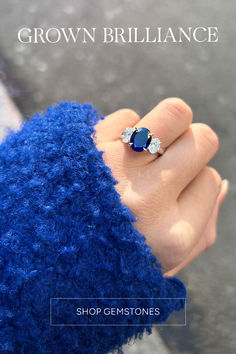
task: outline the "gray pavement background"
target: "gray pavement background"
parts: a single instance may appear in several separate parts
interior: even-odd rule
[[[44,110],[48,104],[65,99],[93,103],[103,115],[123,107],[130,107],[142,115],[151,109],[161,99],[168,96],[178,96],[186,100],[193,108],[195,121],[200,121],[210,124],[218,133],[221,143],[219,153],[212,163],[224,177],[230,179],[230,191],[220,216],[218,241],[214,247],[205,253],[179,275],[186,283],[188,290],[187,327],[162,327],[159,331],[170,351],[178,354],[199,353],[216,354],[236,352],[236,310],[235,232],[236,170],[236,92],[235,88],[236,78],[235,62],[236,46],[236,27],[235,23],[236,5],[234,0],[223,2],[219,0],[179,1],[144,0],[130,1],[126,0],[72,1],[54,0],[48,1],[24,0],[1,0],[0,5],[0,57],[4,59],[7,67],[0,60],[0,74],[22,113],[27,118],[35,111]],[[89,27],[118,26],[127,27],[136,26],[140,28],[148,26],[218,26],[220,34],[219,44],[159,44],[103,45],[99,43],[91,45],[35,44],[22,46],[17,39],[17,29],[27,26],[32,27]]]

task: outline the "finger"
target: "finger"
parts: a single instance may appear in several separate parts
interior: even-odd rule
[[[169,276],[173,276],[179,272],[179,271],[185,267],[190,263],[202,253],[205,247],[205,241],[202,237],[197,244],[188,255],[183,262],[182,262],[177,266],[172,269],[167,271],[168,272],[164,272],[164,276],[169,277]]]
[[[202,235],[207,225],[215,207],[218,197],[221,191],[222,184],[222,180],[220,176],[217,171],[212,168],[208,167],[204,167],[197,177],[186,187],[179,197],[178,202],[179,211],[183,219],[192,226],[193,232],[189,235],[185,236],[188,238],[188,244],[190,248],[196,245],[199,239],[200,235]]]
[[[140,119],[139,115],[134,111],[130,109],[121,109],[107,116],[102,120],[99,121],[95,128],[96,130],[96,135],[97,139],[96,139],[98,144],[109,141],[114,141],[118,139],[120,139],[122,131],[124,131],[126,127],[132,127],[138,123]]]
[[[185,259],[185,260],[175,267],[164,274],[166,276],[173,276],[179,272],[179,271],[185,267],[201,254],[204,250],[210,247],[214,244],[216,237],[216,227],[219,211],[225,198],[227,194],[228,188],[228,182],[229,181],[225,180],[222,182],[222,186],[221,191],[217,199],[217,202],[214,209],[206,228],[198,243],[196,245],[191,251]]]
[[[165,273],[165,276],[172,276],[177,273],[182,269],[185,267],[201,254],[204,251],[211,246],[212,246],[215,241],[216,237],[216,222],[218,214],[219,208],[219,203],[217,202],[209,222],[207,225],[206,230],[197,243],[191,250],[190,252],[182,262],[174,268],[169,271]],[[205,236],[208,235],[208,237]]]
[[[176,98],[169,98],[162,101],[141,120],[135,127],[145,127],[147,128],[162,141],[162,144],[164,148],[170,145],[174,141],[182,134],[183,134],[188,127],[192,121],[192,113],[191,109],[185,102],[180,99]]]
[[[153,132],[153,138],[158,137],[162,143],[161,146],[164,149],[176,140],[180,135],[184,133],[191,123],[193,114],[191,109],[185,102],[180,99],[176,98],[168,98],[159,103],[158,105],[139,121],[136,125],[137,128],[141,127],[145,127],[149,129],[152,134]],[[144,159],[146,162],[151,161],[156,158],[156,154],[148,154],[140,154],[140,159]]]
[[[217,136],[211,128],[205,124],[197,123],[191,125],[187,131],[175,142],[170,146],[164,154],[161,159],[158,159],[149,166],[153,169],[154,174],[158,175],[163,179],[165,178],[164,182],[170,190],[172,185],[172,192],[178,195],[198,174],[202,169],[211,159],[217,151],[219,143]]]
[[[202,249],[202,251],[210,247],[215,243],[217,235],[217,223],[218,219],[219,211],[226,197],[228,190],[228,182],[225,178],[222,182],[221,190],[219,196],[218,196],[216,204],[212,214],[205,230],[202,237],[205,241],[204,246],[205,248]]]

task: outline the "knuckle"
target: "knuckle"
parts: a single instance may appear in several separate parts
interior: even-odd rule
[[[178,220],[174,221],[172,220],[170,227],[169,225],[168,233],[169,237],[165,238],[162,242],[162,247],[167,251],[174,256],[175,260],[178,263],[187,256],[191,248],[191,239],[195,237],[196,232],[192,225],[188,221],[182,220]]]
[[[211,127],[206,124],[202,123],[197,123],[197,125],[200,131],[200,134],[205,141],[216,151],[218,150],[219,144],[219,140],[217,135],[213,130]]]
[[[188,124],[191,124],[193,117],[193,113],[191,109],[182,99],[173,97],[174,98],[168,98],[162,101],[162,103],[167,111],[172,115],[172,116],[177,117],[185,118],[188,122]]]
[[[141,215],[146,209],[146,202],[145,198],[134,196],[131,197],[133,198],[129,198],[128,203],[126,203],[132,212],[135,216],[136,217]]]
[[[125,116],[129,119],[130,123],[133,123],[134,126],[140,119],[139,115],[133,110],[128,108],[123,108],[119,110],[120,114],[124,115]]]

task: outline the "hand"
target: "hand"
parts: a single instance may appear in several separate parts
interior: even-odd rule
[[[192,112],[188,105],[178,98],[171,98],[163,101],[159,104],[142,119],[134,111],[127,109],[122,109],[108,116],[96,126],[96,138],[98,149],[104,151],[104,161],[111,169],[115,178],[119,182],[116,186],[123,203],[127,205],[137,219],[135,226],[146,238],[146,242],[151,246],[152,251],[162,265],[164,274],[168,276],[173,275],[215,242],[216,236],[216,226],[219,209],[227,193],[228,184],[226,180],[223,181],[217,171],[206,165],[216,153],[218,148],[218,137],[208,125],[198,123],[192,124]],[[121,133],[127,127],[146,127],[163,142],[161,146],[167,150],[162,156],[153,155],[148,152],[135,152],[121,140]]]

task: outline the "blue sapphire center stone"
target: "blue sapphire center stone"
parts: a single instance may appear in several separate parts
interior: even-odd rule
[[[133,133],[130,139],[130,144],[131,148],[135,151],[140,152],[147,149],[152,139],[152,137],[150,131],[146,128],[137,128]]]

